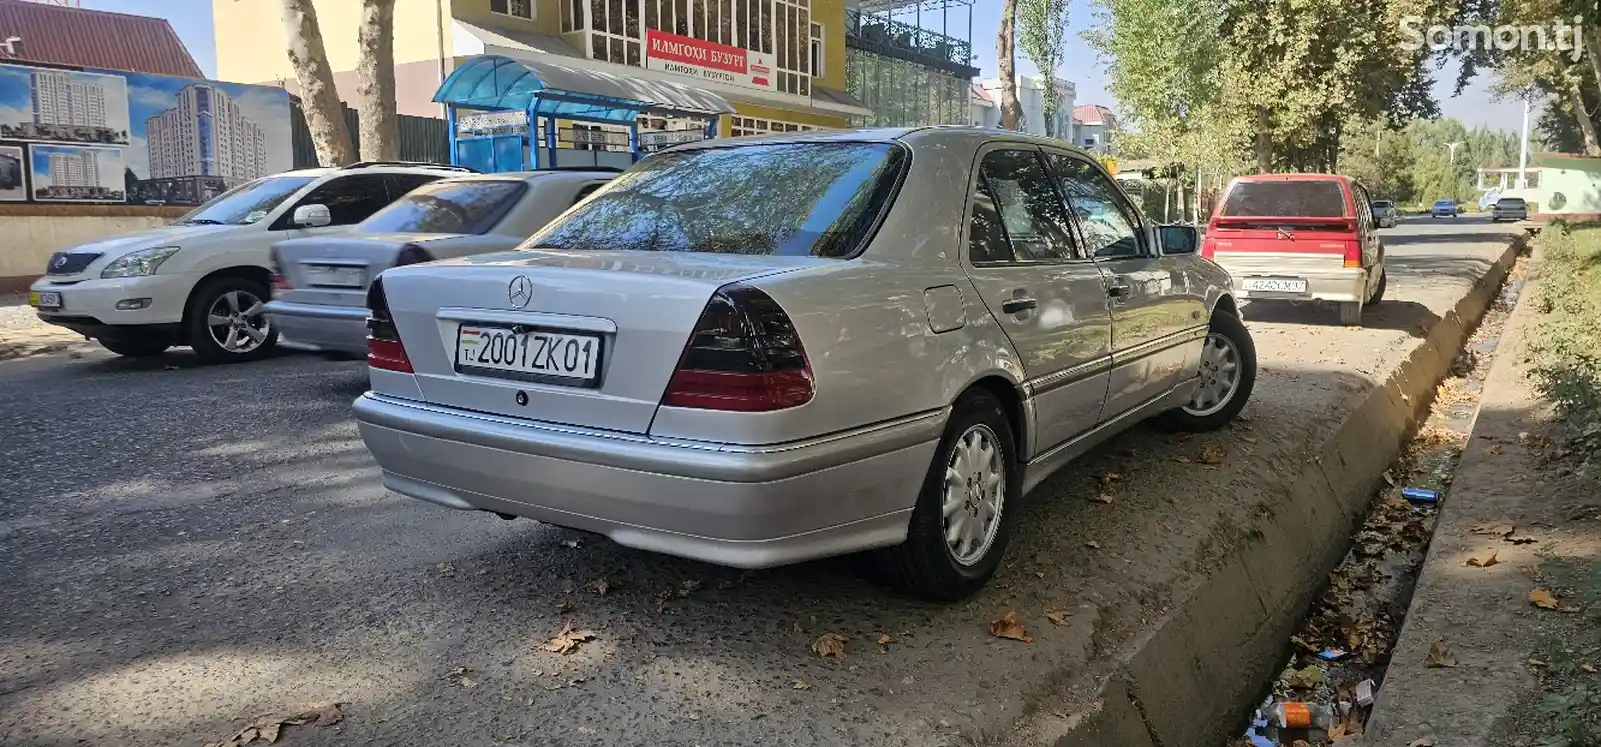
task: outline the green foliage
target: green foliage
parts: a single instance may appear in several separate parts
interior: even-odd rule
[[[1565,420],[1572,447],[1593,453],[1601,444],[1601,324],[1596,323],[1601,317],[1601,226],[1570,230],[1564,225],[1552,225],[1543,234],[1545,265],[1536,307],[1542,315],[1531,344],[1534,361],[1532,375],[1539,392],[1556,405]]]
[[[1517,134],[1485,129],[1468,130],[1455,119],[1444,118],[1431,121],[1416,120],[1397,130],[1381,119],[1349,123],[1344,127],[1338,171],[1360,179],[1379,197],[1405,204],[1428,204],[1437,199],[1450,198],[1467,205],[1478,204],[1477,168],[1515,168],[1519,155]],[[1453,163],[1449,143],[1460,143]]]
[[[1059,137],[1065,134],[1053,131],[1060,107],[1060,97],[1056,72],[1064,57],[1069,7],[1069,0],[1018,0],[1017,45],[1036,65],[1040,72],[1043,115],[1049,136]]]

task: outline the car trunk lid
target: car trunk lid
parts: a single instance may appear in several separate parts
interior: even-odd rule
[[[541,250],[476,256],[398,269],[382,276],[389,310],[425,401],[444,406],[525,419],[635,433],[646,433],[692,330],[715,291],[730,283],[835,261],[808,257],[750,256],[711,253]]]

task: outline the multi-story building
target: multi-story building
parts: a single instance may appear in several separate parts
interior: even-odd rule
[[[471,56],[490,53],[533,61],[551,62],[624,82],[670,81],[708,90],[726,100],[735,112],[720,119],[720,136],[847,126],[852,120],[873,116],[873,111],[846,91],[848,0],[397,0],[394,25],[397,107],[402,114],[440,117],[444,111],[430,99],[451,71]],[[295,92],[294,73],[284,52],[282,0],[213,0],[219,78],[238,82],[280,84]],[[342,99],[356,104],[357,34],[361,4],[350,0],[314,0],[325,47]],[[573,145],[607,143],[627,133],[579,133],[577,127],[562,130]],[[737,58],[738,66],[720,63]]]
[[[178,93],[175,106],[146,120],[150,179],[170,179],[184,177],[221,177],[228,186],[264,176],[267,172],[266,138],[263,129],[245,116],[237,103],[221,89],[211,85],[196,84],[187,86]]]
[[[979,71],[972,66],[971,27],[971,0],[850,0],[845,13],[846,91],[872,110],[872,114],[852,118],[853,124],[873,126],[910,126],[932,124],[970,124],[971,82]],[[951,27],[966,28],[965,36]]]
[[[100,178],[98,165],[95,153],[91,151],[81,151],[72,153],[54,152],[49,157],[49,165],[51,177],[51,186],[58,188],[71,187],[94,188],[100,187]]]
[[[35,124],[106,128],[107,124],[106,92],[100,84],[75,81],[69,72],[38,71],[30,74],[32,118]]]
[[[1042,79],[1019,74],[1016,79],[1016,95],[1023,114],[1018,130],[1022,132],[1046,136],[1077,143],[1076,132],[1073,116],[1076,87],[1071,81],[1056,79],[1057,105],[1052,117],[1047,121],[1044,103],[1044,84]],[[974,107],[974,113],[981,113],[985,121],[974,123],[987,127],[1000,127],[1001,81],[997,78],[983,80],[979,85],[994,106],[984,108]]]

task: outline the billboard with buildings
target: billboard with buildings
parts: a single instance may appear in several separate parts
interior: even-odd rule
[[[23,148],[12,146],[0,146],[0,202],[12,202],[25,201],[27,198],[23,173],[25,166]]]
[[[199,204],[240,183],[293,167],[289,95],[284,89],[163,76],[99,70],[69,70],[0,64],[0,158],[8,148],[27,150],[24,196],[35,201],[119,202],[188,205]],[[4,185],[4,161],[0,159],[0,185]],[[2,186],[0,200],[8,199]]]

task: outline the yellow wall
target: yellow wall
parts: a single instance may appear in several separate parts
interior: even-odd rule
[[[836,90],[844,90],[846,86],[845,79],[846,59],[844,37],[845,9],[845,0],[812,0],[811,5],[812,20],[824,25],[824,77],[814,79],[814,84]]]
[[[219,80],[257,84],[295,77],[286,53],[287,37],[282,18],[282,0],[213,0],[214,27]],[[396,64],[439,59],[439,31],[436,22],[439,7],[434,0],[396,0],[394,28],[394,51]],[[357,36],[361,3],[357,0],[313,0],[331,70],[338,72],[355,70],[358,56]],[[443,38],[447,57],[451,49],[449,22],[453,9],[463,18],[468,17],[461,10],[480,3],[487,15],[487,0],[454,0],[455,9],[451,0],[436,0],[443,4],[446,22]],[[504,21],[514,20],[496,16]]]
[[[494,13],[489,9],[489,0],[445,0],[448,7],[447,16],[479,25],[494,26],[510,29],[522,29],[555,36],[560,30],[560,4],[555,0],[534,0],[534,19],[530,20]]]

